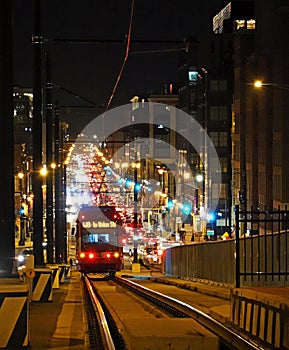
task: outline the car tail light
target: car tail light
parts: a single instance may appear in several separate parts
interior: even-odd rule
[[[94,253],[89,253],[88,256],[89,259],[94,259],[95,256]]]

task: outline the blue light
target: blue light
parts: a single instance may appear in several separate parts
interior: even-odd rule
[[[140,191],[141,189],[141,184],[140,183],[136,183],[135,186],[135,191]]]
[[[168,201],[167,207],[168,209],[172,209],[174,206],[174,204],[172,200],[170,198]]]
[[[185,212],[183,213],[187,215],[190,214],[191,210],[191,205],[188,203],[184,203],[186,204],[183,204],[182,211]]]
[[[125,184],[126,187],[130,187],[132,184],[133,183],[132,180],[128,179],[126,179]]]
[[[214,213],[210,213],[212,214],[208,214],[208,220],[211,222],[215,221],[216,217]]]

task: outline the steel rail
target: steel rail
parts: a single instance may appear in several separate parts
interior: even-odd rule
[[[227,326],[223,324],[209,315],[198,309],[186,303],[169,296],[167,296],[161,293],[147,288],[135,282],[116,276],[114,280],[115,282],[128,287],[132,291],[137,290],[139,295],[142,294],[147,298],[147,296],[151,297],[151,302],[158,304],[162,303],[169,304],[171,308],[175,308],[179,312],[188,316],[194,319],[206,328],[223,340],[229,345],[236,349],[241,350],[260,350],[264,348],[251,340],[242,336]]]
[[[91,283],[87,276],[83,276],[86,287],[91,299],[95,313],[99,318],[100,320],[101,329],[103,337],[104,340],[105,338],[105,343],[104,345],[105,349],[110,350],[115,350],[116,348],[113,340],[111,336],[107,321],[102,307],[94,291]]]

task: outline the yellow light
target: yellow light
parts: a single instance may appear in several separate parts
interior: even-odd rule
[[[263,84],[261,80],[257,80],[254,82],[254,86],[257,88],[259,88],[263,86]]]
[[[115,258],[118,258],[119,257],[119,253],[117,252],[115,252],[114,255]]]
[[[18,177],[19,179],[23,179],[24,177],[24,173],[23,172],[19,172],[18,175]]]
[[[51,168],[54,169],[56,168],[56,163],[52,162],[54,163],[51,163]]]
[[[140,168],[140,163],[138,162],[134,162],[131,164],[132,168]]]
[[[189,179],[190,177],[190,173],[188,172],[184,172],[184,179]]]
[[[40,172],[41,176],[46,176],[47,174],[47,170],[45,166],[44,167],[40,169]]]

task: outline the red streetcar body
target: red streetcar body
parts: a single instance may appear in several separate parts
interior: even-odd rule
[[[113,274],[123,268],[123,250],[121,244],[123,233],[124,230],[115,206],[85,206],[81,208],[78,216],[77,245],[77,269],[82,272],[87,273],[106,273]]]

